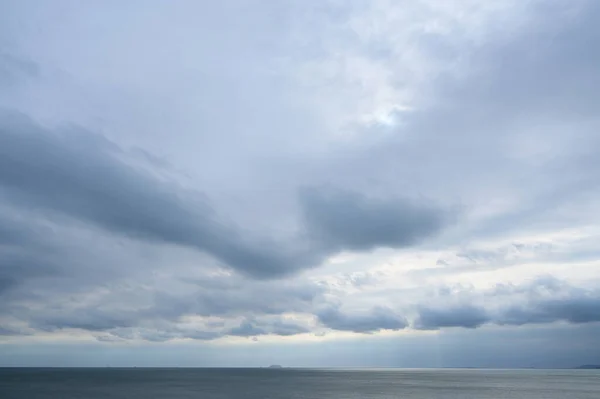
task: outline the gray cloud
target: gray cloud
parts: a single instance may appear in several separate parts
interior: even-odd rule
[[[457,307],[440,309],[434,309],[426,307],[421,307],[418,311],[418,317],[415,323],[415,328],[426,330],[434,330],[446,327],[453,327],[476,328],[491,321],[489,316],[486,310],[480,307],[466,305]]]
[[[79,317],[72,314],[65,320],[53,319],[46,320],[44,324],[31,325],[34,331],[54,331],[65,328],[82,330],[90,332],[101,341],[126,340],[138,339],[154,342],[163,342],[175,339],[189,339],[207,341],[228,336],[245,337],[254,337],[268,335],[289,336],[311,332],[307,327],[275,317],[247,318],[237,325],[229,328],[224,322],[217,326],[213,323],[208,323],[200,327],[180,327],[169,323],[163,319],[148,323],[143,321],[135,312],[122,312],[118,314],[109,314],[86,310],[80,313]],[[25,335],[24,330],[6,329],[3,335]]]
[[[190,193],[183,192],[175,186],[167,184],[130,166],[121,159],[126,154],[114,144],[100,136],[71,131],[63,134],[45,131],[23,116],[6,113],[0,117],[0,183],[6,196],[21,206],[38,207],[62,213],[80,220],[94,224],[114,232],[157,241],[195,247],[211,254],[233,268],[257,276],[284,274],[295,266],[287,255],[269,248],[268,241],[260,245],[248,243],[236,232],[215,218],[211,209],[201,200]]]
[[[550,323],[561,321],[577,324],[600,322],[600,294],[592,295],[583,293],[573,297],[555,299],[551,298],[525,305],[508,307],[499,317],[498,324],[517,325],[531,324]]]
[[[82,342],[32,343],[15,343],[11,345],[0,345],[0,365],[5,366],[106,367],[107,363],[114,367],[130,367],[143,365],[161,367],[263,367],[276,361],[280,364],[291,367],[400,367],[411,368],[434,367],[485,367],[508,368],[535,367],[569,368],[585,364],[594,364],[600,356],[600,324],[575,326],[569,325],[512,328],[490,328],[442,331],[438,334],[408,334],[400,339],[396,337],[381,337],[371,340],[361,337],[335,341],[331,340],[298,344],[286,343],[270,343],[266,345],[245,345],[241,351],[239,345],[212,345],[200,342],[187,345],[158,345],[151,343],[141,343],[134,345],[109,345],[116,339],[107,335],[97,343]]]
[[[157,329],[155,328],[115,328],[99,334],[95,334],[95,338],[99,341],[104,342],[116,342],[132,340],[136,339],[151,342],[164,342],[176,339],[185,339],[185,338],[197,340],[208,341],[216,339],[225,336],[221,331],[210,331],[184,330],[176,328]]]
[[[155,268],[151,262],[140,263],[136,255],[140,248],[127,240],[115,240],[86,229],[61,223],[62,218],[55,219],[49,218],[42,212],[6,207],[0,207],[0,214],[0,277],[0,314],[14,312],[24,314],[23,303],[47,303],[48,299],[55,295],[62,296],[85,293],[126,276],[131,277],[141,272],[149,272]]]
[[[186,282],[169,279],[161,280],[160,286],[148,287],[147,276],[140,275],[141,282],[120,284],[118,280],[105,284],[106,288],[98,290],[97,283],[82,289],[66,286],[64,281],[53,291],[45,291],[42,295],[47,296],[42,307],[30,308],[20,305],[20,300],[24,299],[29,302],[42,300],[34,295],[12,298],[0,310],[0,321],[4,315],[6,325],[27,325],[31,331],[55,332],[66,329],[77,329],[90,332],[102,338],[107,334],[122,339],[143,339],[147,336],[162,340],[178,338],[203,339],[214,339],[228,335],[249,336],[270,334],[286,336],[309,332],[308,328],[279,317],[286,312],[310,313],[315,303],[319,303],[324,292],[323,286],[306,281],[253,281],[234,275],[209,276]],[[193,329],[185,326],[185,316],[205,317],[201,325]],[[245,321],[241,325],[232,327],[232,321],[242,316]],[[74,282],[82,285],[86,281],[80,278]],[[168,291],[164,291],[164,284],[174,287]],[[87,293],[86,288],[94,290]]]
[[[560,322],[579,324],[600,322],[600,291],[577,287],[560,280],[547,276],[542,276],[529,282],[518,285],[499,285],[489,291],[461,290],[440,290],[442,302],[460,299],[461,303],[456,305],[421,305],[416,307],[417,316],[412,325],[418,329],[438,329],[448,327],[476,328],[487,324],[520,326],[530,324],[544,324]]]
[[[459,76],[449,74],[437,77],[431,104],[396,116],[402,123],[392,128],[393,133],[375,145],[366,145],[361,141],[328,159],[318,173],[324,181],[342,181],[349,185],[360,183],[363,191],[418,192],[435,199],[459,198],[467,213],[490,206],[499,201],[510,201],[505,208],[464,225],[454,244],[484,237],[553,229],[587,223],[591,214],[597,214],[597,207],[591,200],[600,188],[597,144],[598,117],[591,109],[598,101],[599,81],[592,71],[597,68],[600,52],[592,44],[599,31],[594,21],[600,14],[600,8],[596,2],[583,1],[554,7],[532,3],[533,12],[528,28],[466,50]]]
[[[263,335],[270,335],[268,334],[283,336],[290,336],[309,332],[310,330],[303,326],[289,322],[284,321],[279,318],[275,320],[244,320],[241,324],[226,331],[226,335],[245,337],[253,337]]]
[[[0,118],[0,185],[4,197],[21,206],[35,207],[61,213],[81,221],[101,227],[111,232],[149,240],[193,247],[205,251],[235,270],[256,277],[270,277],[283,275],[318,264],[324,256],[345,249],[361,250],[381,246],[406,246],[439,230],[443,224],[437,210],[421,208],[401,203],[370,203],[359,195],[346,193],[327,200],[314,191],[304,199],[308,239],[316,247],[256,238],[228,226],[198,195],[183,190],[173,184],[169,184],[125,162],[127,154],[113,143],[101,136],[75,131],[49,132],[20,115],[4,113]]]
[[[245,337],[249,337],[266,334],[266,330],[263,329],[256,326],[251,322],[246,320],[240,324],[240,325],[229,330],[228,333],[229,335]]]
[[[159,291],[154,293],[151,313],[160,315],[167,318],[176,318],[185,314],[196,314],[204,316],[237,316],[252,312],[269,315],[283,314],[287,311],[294,312],[305,312],[310,310],[314,302],[319,302],[325,292],[324,287],[305,281],[293,282],[257,282],[247,281],[233,277],[223,277],[219,278],[207,278],[200,281],[194,281],[190,284],[193,288],[190,293],[184,295]]]
[[[282,336],[289,336],[311,332],[309,328],[305,326],[285,321],[281,320],[277,320],[271,324],[271,328],[269,333]]]
[[[120,310],[112,312],[96,308],[85,308],[75,309],[68,312],[45,312],[46,314],[37,316],[30,321],[30,326],[35,329],[43,331],[54,331],[64,329],[79,329],[93,332],[104,331],[117,328],[125,328],[133,326],[137,324],[140,318],[134,311],[126,311]]]
[[[131,3],[118,11],[105,4],[79,8],[40,6],[33,19],[28,6],[16,1],[0,19],[0,43],[9,42],[19,57],[0,53],[0,88],[0,103],[24,114],[2,112],[0,122],[0,335],[20,335],[76,328],[104,340],[144,340],[158,342],[184,338],[210,340],[225,336],[295,335],[314,329],[287,321],[280,315],[297,312],[332,330],[368,333],[386,329],[450,329],[439,334],[468,337],[494,327],[565,322],[585,330],[598,319],[598,292],[551,279],[518,285],[505,284],[491,290],[447,289],[430,299],[420,295],[410,304],[390,300],[399,293],[377,291],[388,275],[376,276],[364,268],[386,259],[367,259],[333,288],[311,283],[309,270],[338,252],[432,245],[457,256],[441,259],[436,269],[424,271],[431,278],[511,266],[516,270],[531,257],[548,261],[548,272],[565,258],[546,247],[517,247],[519,236],[598,224],[598,125],[598,2],[578,2],[527,2],[527,16],[509,15],[511,29],[489,30],[478,18],[472,38],[432,32],[404,43],[394,32],[361,36],[361,11],[344,5],[344,13],[308,6],[308,17],[279,4],[273,14],[259,7],[197,6],[169,10],[156,4]],[[407,104],[415,109],[395,114],[398,124],[331,130],[347,114],[380,111],[377,105],[352,104],[354,91],[343,84],[356,75],[370,98],[385,103],[403,102],[406,80],[429,82],[408,87]],[[497,234],[516,245],[496,251],[478,249],[477,242]],[[293,46],[283,35],[294,21],[301,43],[309,25],[313,46]],[[102,36],[82,27],[111,14],[113,30]],[[359,312],[341,311],[364,299],[394,307]],[[448,234],[428,242],[453,221],[454,214],[445,210],[458,203],[465,214]],[[393,76],[405,60],[416,64],[416,76]],[[188,190],[167,173],[196,174]],[[442,66],[429,65],[426,52],[442,50]],[[318,74],[342,76],[342,84],[321,84]],[[127,19],[138,15],[141,6],[157,18],[137,18],[134,30]],[[321,114],[321,97],[341,102]],[[45,128],[65,121],[80,123],[84,128]],[[294,80],[308,66],[309,88]],[[277,62],[292,57],[293,70],[278,70]],[[341,40],[328,36],[341,25],[349,34]],[[141,38],[156,45],[147,48],[121,37]],[[185,324],[186,315],[207,320],[193,327]],[[387,56],[409,46],[406,56]],[[51,24],[61,12],[61,30]],[[458,24],[469,31],[470,16]],[[143,148],[124,151],[126,142]],[[589,260],[598,260],[598,254],[590,250]],[[95,53],[80,57],[91,46]]]
[[[81,305],[76,297],[69,302],[63,301],[38,310],[15,308],[11,315],[18,323],[6,323],[5,335],[31,334],[37,331],[53,332],[63,329],[77,329],[90,332],[100,337],[112,336],[124,340],[137,339],[163,341],[178,338],[210,340],[226,336],[252,337],[264,335],[288,336],[313,332],[314,328],[284,319],[281,315],[288,312],[296,312],[307,315],[313,314],[322,326],[335,331],[348,331],[368,334],[383,330],[401,330],[407,328],[422,330],[435,330],[453,328],[475,329],[486,325],[515,326],[557,323],[584,324],[600,322],[600,294],[596,291],[577,287],[553,278],[543,276],[530,282],[517,285],[499,285],[493,289],[481,291],[470,288],[440,288],[436,299],[421,298],[415,306],[399,306],[397,310],[379,306],[366,311],[344,311],[338,306],[329,305],[321,286],[290,286],[277,288],[277,282],[248,282],[239,286],[225,276],[220,283],[213,279],[219,288],[208,292],[197,291],[170,297],[160,296],[153,302],[139,303],[139,298],[128,296],[113,288],[109,297],[100,297],[96,303]],[[189,315],[211,317],[194,328],[186,327],[182,317]],[[29,328],[20,328],[24,322]],[[216,306],[221,298],[224,302]],[[278,303],[275,307],[268,303]]]
[[[33,278],[46,277],[59,274],[61,266],[48,259],[39,258],[32,254],[27,253],[23,251],[16,251],[4,250],[0,252],[2,257],[0,261],[0,296],[6,292],[18,287],[23,282]]]
[[[30,61],[20,58],[8,53],[3,53],[0,49],[0,87],[4,90],[8,90],[15,87],[24,80],[36,77],[39,73],[39,69],[38,65]]]
[[[0,336],[22,336],[29,335],[32,333],[31,332],[18,328],[6,327],[0,326]]]
[[[382,330],[402,330],[408,326],[408,322],[404,317],[397,314],[390,309],[385,307],[376,307],[365,313],[343,313],[337,308],[333,307],[329,307],[321,310],[317,314],[318,320],[325,326],[334,330],[358,332],[359,333],[371,333]]]
[[[385,200],[369,198],[356,193],[329,189],[310,189],[303,192],[301,198],[303,212],[311,237],[324,246],[334,248],[354,250],[368,250],[379,247],[399,248],[409,246],[424,238],[439,232],[446,223],[446,215],[440,209],[404,200]]]
[[[68,260],[62,257],[63,253],[59,252],[49,244],[48,236],[52,236],[53,230],[39,221],[20,215],[3,208],[0,212],[0,297],[4,297],[7,302],[6,293],[18,287],[24,282],[33,278],[56,276],[60,275]],[[4,306],[0,303],[0,309]]]

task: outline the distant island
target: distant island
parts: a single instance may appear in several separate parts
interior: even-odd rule
[[[275,369],[279,369],[284,368],[280,365],[271,365],[267,368]]]
[[[577,369],[600,369],[600,365],[583,365],[576,368]]]

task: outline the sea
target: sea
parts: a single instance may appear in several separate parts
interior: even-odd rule
[[[0,399],[84,399],[103,398],[118,399],[189,399],[340,399],[361,398],[382,399],[395,398],[418,399],[438,398],[451,399],[600,399],[600,370],[531,370],[443,369],[266,369],[140,368],[80,368],[76,369],[44,368],[0,368]]]

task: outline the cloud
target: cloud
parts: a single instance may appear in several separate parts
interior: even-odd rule
[[[253,337],[263,335],[269,335],[269,334],[281,336],[289,336],[311,332],[307,327],[282,320],[278,318],[274,320],[244,320],[240,325],[230,329],[226,333],[226,335],[245,337]]]
[[[0,208],[0,297],[5,297],[4,294],[20,286],[23,282],[33,278],[56,276],[61,274],[66,260],[56,253],[56,250],[51,250],[45,237],[53,232],[48,226],[3,208]]]
[[[366,310],[343,310],[342,305],[331,305],[331,293],[321,285],[290,286],[277,288],[278,282],[249,282],[234,284],[230,277],[206,280],[218,288],[207,292],[189,290],[188,285],[181,285],[168,296],[160,295],[154,300],[143,290],[136,293],[129,288],[122,292],[115,287],[100,296],[94,293],[76,295],[70,299],[50,300],[47,306],[36,309],[8,307],[12,322],[6,321],[4,335],[21,335],[74,329],[91,333],[103,340],[113,337],[123,340],[150,340],[163,341],[177,339],[211,340],[228,336],[251,337],[267,335],[286,336],[318,332],[314,325],[305,321],[314,317],[321,326],[330,330],[369,334],[384,330],[415,329],[420,330],[473,329],[488,325],[514,326],[562,323],[587,324],[600,322],[598,310],[600,295],[597,290],[572,285],[567,282],[544,276],[521,284],[501,284],[487,290],[478,290],[471,287],[439,287],[435,296],[423,296],[392,308],[379,305]],[[298,320],[285,317],[290,311],[300,316]],[[90,302],[90,296],[97,298]]]
[[[270,333],[281,336],[290,336],[307,333],[311,332],[310,328],[306,326],[293,323],[283,320],[277,320],[271,324]]]
[[[187,314],[195,314],[203,316],[237,316],[253,312],[269,315],[275,315],[287,312],[306,312],[310,310],[314,302],[318,302],[325,293],[325,287],[308,281],[301,280],[292,282],[273,281],[275,282],[249,281],[231,276],[217,276],[192,281],[180,287],[179,292],[170,292],[158,291],[154,293],[152,313],[159,314],[167,318],[175,318]]]
[[[438,329],[448,327],[477,328],[487,324],[520,326],[561,322],[580,324],[600,322],[600,290],[574,286],[566,282],[547,276],[541,276],[531,281],[516,285],[498,285],[493,289],[481,291],[471,289],[455,290],[440,290],[442,302],[451,302],[450,304],[420,305],[416,307],[417,316],[413,324],[416,329]]]
[[[74,329],[95,333],[110,333],[124,339],[143,338],[142,331],[170,334],[175,338],[204,339],[204,334],[211,339],[228,335],[244,336],[270,334],[286,336],[309,332],[308,328],[280,316],[286,313],[310,314],[314,302],[319,302],[323,292],[323,287],[309,282],[283,282],[247,281],[235,275],[206,278],[203,285],[199,281],[182,282],[167,278],[160,279],[160,285],[154,285],[144,275],[140,275],[140,282],[122,285],[109,282],[103,290],[93,286],[78,292],[63,286],[58,286],[55,292],[50,291],[43,307],[29,308],[20,306],[18,300],[7,302],[0,316],[10,316],[12,324],[25,324],[35,331],[54,332],[69,329]],[[231,326],[241,317],[245,320],[241,325]],[[39,300],[35,297],[25,296],[26,301]],[[255,333],[250,335],[250,326]],[[166,287],[173,287],[165,292]]]
[[[268,242],[254,244],[246,241],[235,231],[216,218],[208,205],[193,193],[185,192],[129,165],[120,158],[126,155],[118,146],[101,136],[80,132],[49,132],[22,116],[4,113],[0,118],[0,183],[4,196],[19,206],[37,207],[60,213],[118,234],[123,234],[154,241],[194,247],[209,253],[233,268],[251,275],[264,276],[283,274],[298,266],[291,262],[292,258],[271,248]]]
[[[304,216],[310,236],[322,246],[350,250],[368,250],[380,247],[400,248],[412,245],[424,238],[439,232],[447,223],[445,213],[440,209],[400,199],[392,200],[384,200],[366,197],[357,193],[338,190],[316,189],[309,189],[302,192],[301,201]]]
[[[22,336],[29,335],[32,333],[26,330],[17,328],[7,327],[0,326],[0,336]]]
[[[367,138],[357,139],[356,145],[334,154],[317,174],[326,181],[331,180],[360,184],[363,191],[403,192],[416,193],[441,201],[452,198],[465,207],[466,214],[461,233],[454,243],[494,236],[531,233],[585,224],[590,214],[595,214],[596,206],[591,199],[598,191],[598,166],[596,153],[598,119],[589,106],[597,102],[598,80],[591,72],[598,64],[598,50],[590,45],[599,32],[592,21],[600,11],[597,3],[583,2],[545,4],[528,2],[528,12],[514,17],[526,19],[527,24],[506,36],[495,30],[488,40],[461,47],[455,64],[444,74],[431,76],[433,86],[426,102],[412,111],[398,114],[399,123],[391,128],[390,134],[372,144]]]
[[[151,342],[164,342],[179,339],[190,339],[206,341],[210,341],[224,336],[221,332],[215,331],[184,330],[176,328],[161,329],[151,328],[115,328],[108,331],[94,335],[97,340],[101,342],[120,342],[132,340],[137,340]]]
[[[329,307],[317,312],[318,320],[325,326],[333,330],[346,331],[350,331],[360,333],[373,333],[382,330],[402,330],[408,326],[407,320],[390,309],[385,307],[376,307],[367,312],[343,313],[337,308],[333,307]]]
[[[63,320],[50,316],[42,325],[38,319],[37,324],[30,325],[29,331],[40,331],[51,332],[63,329],[73,329],[90,332],[100,341],[116,341],[139,340],[154,342],[163,342],[178,339],[187,339],[208,341],[229,336],[240,337],[254,337],[267,335],[286,336],[309,333],[310,329],[303,325],[286,320],[278,316],[274,317],[252,316],[237,323],[232,320],[227,320],[218,324],[207,322],[197,325],[191,325],[171,323],[166,319],[145,320],[134,312],[123,312],[110,314],[91,309],[87,309],[78,316],[71,314]],[[24,330],[12,329],[5,330],[3,335],[25,335]]]
[[[254,324],[246,320],[240,324],[240,325],[229,330],[228,334],[234,336],[249,337],[266,334],[266,331],[264,329],[256,327]]]
[[[103,2],[89,7],[40,5],[32,15],[30,7],[17,1],[0,18],[0,43],[8,49],[0,61],[0,105],[19,111],[0,114],[0,336],[49,334],[66,337],[71,329],[104,341],[212,340],[232,335],[243,337],[351,332],[367,334],[385,330],[441,330],[435,337],[470,337],[487,332],[556,327],[563,323],[580,332],[598,321],[598,282],[581,283],[580,273],[597,278],[598,172],[598,49],[597,2],[470,2],[460,3],[433,2],[320,5],[257,2],[254,7],[197,3],[177,8],[135,1],[118,10]],[[588,240],[567,248],[555,237],[561,234]],[[112,29],[104,36],[89,28],[109,17]],[[557,277],[518,283],[540,271]]]
[[[125,328],[133,326],[137,324],[140,318],[135,314],[137,312],[120,310],[116,312],[111,312],[96,308],[86,308],[84,309],[77,309],[67,312],[57,312],[38,316],[30,321],[31,327],[43,331],[55,331],[63,329],[78,329],[93,332],[104,331],[117,328]]]
[[[526,305],[510,307],[503,312],[497,322],[498,324],[515,325],[535,324],[559,322],[565,322],[577,324],[600,322],[600,292],[593,295],[584,293],[571,297],[556,299],[549,298]]]
[[[479,307],[466,305],[464,306],[441,309],[435,309],[423,307],[418,310],[418,318],[415,323],[415,328],[420,329],[427,330],[431,329],[435,330],[441,328],[450,327],[476,328],[491,321],[489,316],[486,310]]]
[[[39,73],[39,68],[37,64],[28,60],[22,59],[12,54],[0,51],[0,87],[4,90],[9,90],[25,80],[37,77]]]
[[[165,182],[127,163],[127,153],[104,137],[80,131],[55,132],[47,130],[20,115],[5,113],[0,118],[0,187],[5,198],[15,205],[39,208],[66,215],[74,219],[100,227],[112,233],[127,235],[140,239],[192,247],[206,252],[230,267],[244,274],[262,278],[279,276],[317,265],[325,256],[344,249],[362,250],[380,246],[403,247],[438,231],[443,224],[438,210],[422,208],[401,203],[372,203],[356,194],[346,193],[328,199],[314,191],[304,198],[308,240],[318,247],[264,239],[242,233],[218,217],[208,204],[197,195]]]

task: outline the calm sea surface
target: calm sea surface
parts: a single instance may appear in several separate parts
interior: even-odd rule
[[[71,399],[106,398],[150,399],[155,398],[194,398],[209,399],[250,398],[254,399],[305,398],[325,399],[360,398],[403,398],[486,399],[490,398],[531,399],[600,399],[600,370],[474,370],[470,369],[414,370],[389,369],[381,370],[242,369],[130,369],[106,368],[102,369],[0,369],[0,399],[27,399],[48,398]]]

